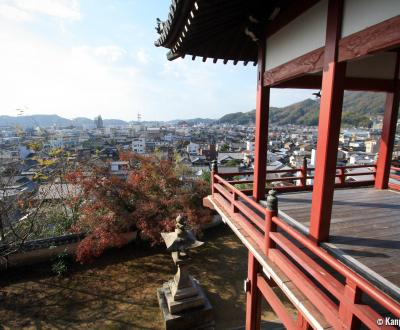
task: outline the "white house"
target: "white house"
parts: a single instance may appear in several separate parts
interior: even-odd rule
[[[197,154],[199,150],[200,146],[200,145],[196,143],[190,142],[187,146],[187,152],[190,154]]]
[[[146,139],[142,137],[140,138],[135,138],[132,142],[132,151],[139,154],[144,154],[146,149]]]
[[[246,140],[246,150],[247,150],[253,153],[254,151],[255,142],[253,141],[248,140],[247,142]]]

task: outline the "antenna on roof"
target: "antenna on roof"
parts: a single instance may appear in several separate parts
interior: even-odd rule
[[[142,116],[139,112],[137,115],[137,120],[140,124],[141,118],[142,120]]]

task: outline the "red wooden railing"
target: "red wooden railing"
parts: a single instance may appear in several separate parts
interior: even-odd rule
[[[300,167],[302,168],[292,169],[284,169],[267,171],[267,175],[284,173],[286,176],[268,179],[266,179],[266,184],[271,188],[280,192],[308,191],[313,189],[313,184],[307,184],[307,180],[314,179],[313,171],[316,169],[305,166]],[[373,185],[376,180],[347,181],[348,176],[349,177],[373,175],[375,178],[376,170],[376,165],[352,165],[348,166],[338,166],[336,172],[336,178],[335,188],[341,188],[363,186]],[[254,173],[249,171],[250,172],[220,173],[218,174],[224,178],[230,178],[250,176]],[[252,184],[253,180],[232,179],[227,181],[232,185],[245,184]],[[365,167],[366,171],[355,173],[347,172],[351,169],[357,169]],[[241,189],[245,194],[250,195],[252,194],[252,189]],[[282,184],[279,186],[275,184]],[[368,169],[373,169],[372,171]]]
[[[393,189],[394,190],[400,191],[400,167],[392,166],[391,169],[390,178],[392,182],[389,182],[389,188]]]
[[[272,207],[276,198],[271,190],[267,200],[268,208],[265,208],[248,196],[248,192],[239,190],[235,186],[238,182],[244,183],[238,180],[230,182],[222,177],[236,174],[219,174],[213,171],[213,199],[221,205],[231,217],[240,222],[241,227],[270,260],[275,263],[294,284],[311,302],[334,328],[353,328],[359,321],[371,329],[396,328],[382,326],[377,323],[378,319],[385,319],[370,305],[360,298],[366,295],[375,303],[395,317],[400,318],[400,304],[391,298],[332,256],[308,237],[299,232],[277,216],[277,207]],[[295,327],[291,315],[280,302],[264,277],[260,274],[256,278],[258,288],[267,300],[271,302],[275,311],[286,327],[290,329]],[[344,185],[346,175],[345,168],[339,168],[338,176],[343,177],[338,186]],[[328,268],[340,275],[333,276]],[[316,262],[316,258],[323,262]],[[305,248],[309,252],[304,252]],[[372,174],[368,173],[358,175]]]

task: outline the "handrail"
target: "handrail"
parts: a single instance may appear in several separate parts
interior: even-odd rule
[[[291,269],[300,276],[305,271],[332,294],[339,303],[338,310],[331,312],[327,306],[322,306],[322,313],[327,316],[330,322],[334,324],[342,322],[347,324],[349,318],[342,315],[344,307],[346,311],[346,315],[350,315],[350,320],[355,316],[369,327],[373,327],[375,321],[380,315],[362,302],[350,299],[346,294],[349,290],[361,292],[367,295],[374,301],[395,316],[400,318],[400,304],[392,299],[361,276],[345,265],[321,247],[317,245],[313,239],[301,233],[277,216],[277,212],[265,208],[251,197],[247,195],[248,191],[241,191],[234,186],[241,180],[229,181],[219,173],[213,172],[213,183],[215,187],[213,194],[217,200],[226,204],[226,210],[232,214],[243,225],[243,229],[275,264],[290,278],[296,279],[295,273],[285,273]],[[306,256],[299,249],[299,245],[324,262],[324,264],[331,268],[345,279],[345,284],[335,280],[328,283],[329,277],[327,273],[316,271],[321,266],[314,260]],[[309,299],[313,303],[323,304],[322,301],[329,301],[329,307],[333,301],[317,286],[310,285],[302,287],[301,281],[297,278],[298,288],[311,294]],[[307,263],[303,270],[281,253],[281,249],[286,250],[291,257]],[[349,167],[340,167],[337,176],[342,177],[348,175],[366,175],[375,174],[375,172],[365,172],[350,174],[344,171]],[[341,187],[363,184],[363,182],[342,182],[344,183],[335,185]],[[295,186],[298,190],[313,187],[309,186],[303,187]],[[369,165],[360,166],[356,168],[373,167]],[[297,176],[297,180],[305,179]],[[365,182],[374,183],[370,180]],[[287,237],[292,237],[288,241]]]
[[[400,181],[400,175],[392,174],[391,173],[390,178]]]
[[[341,166],[337,166],[337,168],[349,169],[364,168],[368,168],[372,167],[376,168],[376,164],[365,164],[363,165],[351,165]]]
[[[400,175],[397,173],[400,173],[400,167],[392,166],[391,165],[390,171],[389,178],[394,181],[388,183],[389,188],[398,191],[400,191]]]
[[[264,181],[269,184],[276,183],[288,183],[282,187],[274,187],[278,190],[289,191],[293,191],[308,190],[313,186],[306,183],[308,179],[314,179],[314,175],[309,175],[308,173],[315,170],[314,168],[310,168],[305,163],[304,166],[300,168],[284,170],[273,170],[267,171],[267,174],[292,173],[298,173],[301,175],[293,176],[285,176],[273,178],[268,178]],[[336,169],[335,177],[340,179],[335,185],[337,187],[347,187],[352,185],[357,186],[364,183],[366,186],[374,183],[369,180],[358,181],[353,183],[346,181],[347,177],[374,175],[376,174],[376,164],[368,165],[360,165],[338,166]],[[236,173],[217,173],[222,178],[236,176],[250,175],[254,172],[241,172]],[[254,182],[251,180],[227,180],[231,185],[246,184],[250,184]],[[361,168],[369,169],[373,168],[375,170],[355,173],[349,173],[345,170],[354,169],[359,169]],[[294,182],[301,183],[294,186]]]
[[[263,213],[266,211],[265,210],[262,206],[252,199],[251,199],[245,194],[232,185],[227,181],[222,178],[218,175],[215,175],[215,178],[219,181],[217,182],[222,183],[228,188],[232,191],[235,190],[237,195],[245,200],[253,207],[258,211]]]
[[[372,298],[396,316],[400,318],[400,305],[376,288],[363,278],[351,270],[332,256],[325,250],[318,246],[311,240],[300,233],[278,217],[272,217],[272,221],[285,232],[321,259],[327,264],[343,276],[352,281],[362,290]]]
[[[222,177],[231,176],[239,176],[250,175],[254,174],[254,171],[248,171],[246,172],[221,172],[217,173]]]

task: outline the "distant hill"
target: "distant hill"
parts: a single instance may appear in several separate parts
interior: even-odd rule
[[[95,127],[94,120],[83,117],[78,117],[71,120],[55,115],[33,115],[31,116],[20,116],[16,117],[8,116],[0,116],[0,126],[19,126],[23,128],[29,128],[38,127],[46,128],[54,126],[60,127],[81,126],[89,128]],[[103,119],[103,124],[105,127],[110,126],[125,126],[131,124],[139,124],[135,121],[128,122],[117,119]],[[208,124],[216,121],[212,119],[195,118],[193,119],[184,120],[189,125],[193,125],[203,123]],[[155,125],[159,125],[165,122],[157,121],[144,121],[140,124]],[[172,120],[165,123],[172,124],[176,124],[182,121],[182,120]]]
[[[177,124],[181,122],[184,122],[189,125],[208,124],[213,123],[217,120],[213,119],[207,118],[194,118],[194,119],[176,120],[172,120],[167,122],[167,123],[172,124]]]
[[[103,122],[104,126],[123,126],[128,125],[128,122],[122,120],[116,119],[103,119]]]
[[[93,126],[94,127],[95,125],[94,120],[89,119],[84,117],[79,117],[72,120],[72,124],[76,126],[85,126],[89,127]],[[104,124],[104,121],[103,122]]]
[[[54,125],[61,127],[63,127],[71,125],[71,121],[57,115],[33,115],[31,116],[20,116],[16,117],[6,116],[0,116],[0,126],[19,126],[24,128],[41,126],[39,127],[50,127]]]
[[[344,98],[342,123],[346,125],[352,126],[367,127],[370,123],[370,118],[383,115],[385,97],[384,93],[346,92]],[[282,108],[270,107],[270,123],[280,125],[295,124],[309,126],[314,126],[318,124],[319,106],[319,100],[308,99]],[[77,126],[94,127],[94,121],[85,117],[81,117],[71,120],[55,115],[34,115],[17,117],[5,116],[0,116],[0,126],[19,126],[25,128],[38,126],[44,128],[53,126],[62,127]],[[184,121],[186,124],[191,125],[202,123],[209,124],[216,122],[223,124],[232,124],[245,125],[255,122],[255,109],[248,112],[242,112],[232,113],[225,115],[218,120],[206,118],[197,118],[185,120],[173,120],[165,123],[176,124]],[[122,120],[114,119],[103,119],[104,126],[122,126],[138,122],[133,121],[128,123]],[[142,122],[142,124],[160,125],[165,122]]]
[[[342,123],[351,126],[362,126],[367,127],[370,123],[370,118],[383,115],[385,97],[383,93],[347,92],[346,91],[343,103],[343,112]],[[320,106],[319,100],[308,99],[282,108],[270,107],[270,123],[278,125],[296,124],[300,125],[313,126],[318,125],[319,106]],[[247,112],[241,112],[224,115],[219,121],[220,123],[233,124],[247,124],[255,122],[255,110]]]
[[[16,117],[8,116],[0,116],[0,126],[19,126],[23,128],[27,128],[38,127],[46,128],[54,126],[61,127],[80,126],[91,127],[95,127],[94,121],[88,118],[80,117],[71,120],[55,115],[33,115],[31,116],[20,116]],[[116,119],[104,119],[103,122],[104,126],[121,126],[128,125],[128,123],[122,120]]]
[[[253,111],[245,112],[238,112],[225,115],[224,116],[220,118],[218,122],[222,124],[231,124],[244,125],[255,122],[255,110],[251,110]]]

